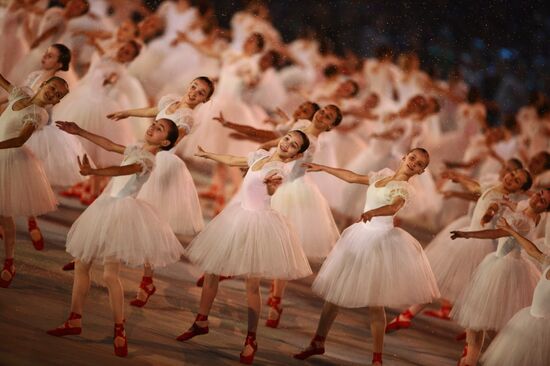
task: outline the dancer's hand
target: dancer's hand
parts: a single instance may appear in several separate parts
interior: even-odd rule
[[[450,170],[446,170],[442,172],[440,176],[444,179],[448,179],[454,181],[458,178],[458,174],[454,171]]]
[[[470,237],[468,232],[460,231],[451,231],[451,239],[454,240],[458,238],[462,238],[469,239]]]
[[[80,170],[80,174],[84,176],[90,175],[93,173],[93,169],[90,164],[89,160],[86,154],[85,153],[81,162],[81,160],[79,156],[77,158]]]
[[[273,172],[268,173],[264,179],[264,184],[266,184],[268,194],[273,195],[279,186],[282,184],[283,180],[282,176],[277,171],[273,171]]]
[[[312,163],[304,163],[303,162],[302,167],[306,167],[306,172],[314,172],[323,171],[323,166],[318,164]]]
[[[125,111],[119,111],[121,112],[116,112],[108,114],[106,117],[109,119],[115,120],[116,121],[128,118],[130,115]]]
[[[281,109],[278,106],[275,111],[277,115],[281,118],[286,121],[290,120],[289,119],[288,115]]]
[[[224,117],[222,112],[220,112],[218,117],[213,117],[213,120],[220,122],[223,126],[227,125],[227,121],[228,122]]]
[[[57,121],[55,123],[58,128],[67,133],[75,135],[79,135],[82,131],[82,127],[81,129],[75,122]]]
[[[197,146],[197,153],[196,151],[195,156],[200,157],[207,158],[209,155],[209,153],[204,150],[201,146]]]
[[[363,221],[365,223],[371,220],[374,216],[371,211],[367,211],[363,213],[358,221],[358,222]]]
[[[480,223],[482,227],[486,224],[490,222],[497,213],[499,209],[499,207],[498,203],[494,202],[493,202],[487,209],[485,213],[482,217],[480,221]]]

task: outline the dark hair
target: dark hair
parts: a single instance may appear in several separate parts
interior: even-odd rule
[[[309,147],[310,145],[310,141],[307,135],[307,134],[300,130],[292,130],[288,132],[294,132],[298,133],[301,137],[303,142],[298,152],[298,153],[302,153],[306,151]]]
[[[522,185],[521,189],[524,191],[526,191],[530,189],[532,185],[533,182],[532,177],[529,171],[525,169],[521,168],[523,169],[517,169],[523,171],[526,175],[526,182]]]
[[[434,103],[435,107],[434,108],[434,113],[436,113],[440,112],[441,108],[441,106],[438,100],[434,97],[430,97],[430,99],[429,100]]]
[[[282,63],[282,55],[277,51],[273,50],[269,50],[261,57],[270,57],[271,59],[271,65],[274,69],[278,70],[281,69]]]
[[[334,127],[338,126],[341,122],[343,117],[342,113],[339,107],[333,104],[330,104],[326,106],[326,108],[330,108],[329,107],[335,110],[336,114],[335,121],[334,119],[333,125]]]
[[[313,111],[310,117],[308,118],[311,120],[316,112],[322,108],[316,103],[311,101],[307,101],[303,103],[305,103],[309,104],[311,107]]]
[[[135,51],[135,54],[134,59],[139,55],[142,47],[140,43],[139,43],[134,40],[131,40],[126,42],[127,44],[131,44],[133,47]]]
[[[519,159],[515,158],[511,158],[507,160],[507,164],[511,164],[512,165],[516,168],[514,169],[523,169],[523,164]]]
[[[209,92],[207,95],[206,100],[208,101],[212,95],[215,89],[214,83],[213,83],[211,79],[205,76],[201,76],[197,77],[193,80],[199,80],[207,84],[209,88]]]
[[[417,147],[412,149],[406,154],[409,154],[413,152],[419,152],[425,155],[428,159],[428,161],[430,160],[430,156],[428,151],[425,149],[421,147]]]
[[[544,150],[540,151],[533,156],[531,157],[531,161],[535,156],[539,155],[543,155],[544,157],[544,170],[546,170],[550,169],[550,153],[547,151]]]
[[[158,121],[166,121],[168,125],[168,131],[166,139],[170,142],[170,144],[166,146],[162,146],[161,149],[164,150],[169,150],[174,147],[179,137],[179,130],[177,126],[173,120],[166,118],[162,118],[157,120]]]
[[[550,102],[546,101],[538,105],[537,110],[537,116],[540,118],[544,117],[550,110]]]
[[[59,82],[63,84],[66,88],[68,91],[69,89],[69,87],[67,82],[63,78],[56,76],[52,76],[52,77],[45,81],[44,84],[47,84],[51,82]]]
[[[328,64],[323,70],[323,75],[327,78],[338,75],[339,73],[338,67],[334,64]]]
[[[81,0],[84,5],[82,12],[78,15],[81,16],[89,12],[90,8],[90,4],[88,0]],[[72,0],[68,0],[70,1]],[[66,4],[65,5],[66,7]]]
[[[350,97],[354,97],[358,94],[359,90],[359,84],[355,81],[351,79],[349,79],[344,82],[346,83],[351,83],[353,86],[353,91],[350,96]]]
[[[254,40],[255,38],[257,48],[261,51],[264,49],[265,43],[264,37],[261,33],[255,32],[251,34],[250,37],[254,37]]]
[[[57,43],[56,44],[52,44],[51,47],[53,47],[57,49],[59,54],[58,58],[58,62],[62,65],[61,66],[59,70],[64,71],[68,71],[71,59],[71,52],[69,48],[63,44]]]

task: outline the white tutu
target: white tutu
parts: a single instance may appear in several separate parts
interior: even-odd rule
[[[480,239],[466,239],[460,238],[453,240],[450,237],[450,230],[469,230],[468,226],[460,228],[456,223],[468,223],[467,215],[454,221],[441,231],[434,239],[427,248],[426,253],[429,260],[439,288],[442,298],[449,300],[453,302],[457,299],[464,288],[471,280],[474,272],[478,266],[487,255],[495,250],[496,246],[492,240]]]
[[[188,236],[194,236],[203,229],[204,223],[200,203],[192,177],[185,164],[182,160],[170,152],[162,151],[156,155],[155,169],[152,171],[151,175],[138,194],[138,198],[148,202],[155,207],[163,220],[169,223],[173,231],[177,234]]]
[[[40,160],[35,157],[29,149],[24,146],[19,148],[4,149],[0,149],[0,216],[36,216],[56,210],[57,201],[51,187],[43,168]]]
[[[514,251],[500,258],[494,253],[490,253],[478,267],[471,281],[465,288],[454,305],[451,315],[462,327],[476,331],[483,330],[501,330],[512,317],[521,309],[531,304],[534,291],[541,274],[535,265],[521,256],[520,252]]]
[[[60,130],[54,125],[47,125],[32,134],[26,145],[43,163],[44,169],[49,181],[52,186],[70,186],[79,182],[84,179],[80,173],[76,157],[84,155],[85,151],[77,137],[66,133]]]
[[[222,275],[257,277],[272,279],[285,279],[290,280],[305,277],[312,273],[306,257],[300,245],[298,237],[281,214],[272,209],[251,210],[243,208],[240,201],[228,206],[207,225],[204,229],[193,241],[187,251],[189,259],[207,273]]]
[[[89,206],[73,224],[68,234],[66,248],[68,253],[84,262],[97,261],[106,262],[117,260],[132,266],[138,266],[148,263],[155,267],[161,267],[178,261],[185,251],[166,222],[159,220],[156,210],[146,202],[131,197],[115,198],[104,192],[93,204]]]
[[[325,262],[312,286],[313,290],[327,301],[343,307],[354,308],[372,306],[383,306],[398,307],[431,302],[440,295],[427,259],[418,241],[404,230],[393,227],[393,217],[377,217],[367,223],[357,223],[346,229]]]
[[[306,175],[290,182],[283,184],[272,197],[271,202],[271,207],[285,216],[289,221],[293,223],[305,253],[310,260],[315,260],[324,259],[330,252],[340,235],[331,213],[330,209],[326,201],[316,186],[310,180]]]
[[[546,318],[540,318],[532,316],[530,312],[530,306],[517,312],[504,328],[493,341],[481,359],[483,366],[545,366],[550,365],[550,319]]]

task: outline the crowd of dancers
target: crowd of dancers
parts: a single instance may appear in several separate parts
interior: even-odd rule
[[[428,304],[440,304],[424,314],[456,322],[466,330],[463,356],[457,355],[459,366],[490,365],[539,366],[550,364],[550,222],[547,218],[550,202],[550,102],[544,94],[534,92],[528,105],[506,118],[454,73],[446,81],[433,79],[423,72],[415,52],[394,55],[389,47],[379,47],[376,58],[361,59],[322,53],[315,38],[300,38],[285,45],[263,4],[255,3],[232,16],[230,34],[217,26],[211,7],[194,7],[188,0],[166,1],[154,12],[136,22],[128,11],[107,0],[70,0],[51,8],[45,0],[14,0],[2,9],[0,71],[2,113],[0,117],[0,223],[5,255],[0,284],[4,289],[16,282],[14,217],[27,217],[30,238],[37,251],[45,246],[36,217],[57,209],[55,190],[88,205],[67,234],[66,251],[75,259],[63,268],[75,271],[69,318],[65,323],[46,332],[54,336],[80,335],[92,264],[102,264],[114,322],[114,353],[126,357],[129,347],[124,328],[124,292],[119,275],[122,265],[143,267],[143,276],[133,306],[144,307],[155,292],[154,270],[186,258],[205,272],[199,281],[202,291],[194,324],[176,339],[183,342],[209,332],[208,318],[221,280],[236,277],[245,278],[248,326],[239,361],[250,365],[258,348],[256,337],[261,313],[260,280],[272,280],[266,326],[277,328],[282,318],[286,282],[312,275],[310,263],[323,263],[312,285],[313,293],[325,300],[311,344],[293,356],[301,360],[325,353],[325,341],[340,308],[368,308],[374,365],[382,365],[384,334],[413,326],[413,320]],[[212,169],[212,180],[208,190],[198,193],[188,166]],[[415,226],[438,233],[424,250],[418,240],[400,226]],[[216,216],[205,225],[199,196],[214,203]],[[405,310],[387,323],[385,307]],[[185,249],[177,238],[193,238]]]

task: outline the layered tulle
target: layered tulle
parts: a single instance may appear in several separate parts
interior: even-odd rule
[[[84,179],[80,173],[77,158],[85,153],[84,148],[77,137],[68,134],[60,130],[56,126],[48,125],[34,132],[25,145],[42,161],[45,172],[51,185],[56,186],[69,186],[81,181]]]
[[[538,318],[531,315],[529,306],[517,312],[514,316],[493,341],[481,359],[483,366],[502,366],[506,365],[515,366],[541,366],[550,365],[550,318]]]
[[[160,219],[155,209],[146,202],[132,197],[114,198],[105,193],[88,207],[74,223],[68,234],[66,249],[72,256],[86,262],[94,260],[104,262],[116,260],[131,266],[137,266],[148,263],[155,267],[161,267],[178,261],[184,252],[183,248],[173,233],[169,225]]]
[[[0,149],[0,215],[5,216],[35,216],[56,210],[57,202],[40,160],[36,158],[30,150],[25,147],[20,148]]]
[[[393,227],[392,217],[379,217],[367,223],[360,222],[351,226],[344,231],[341,238],[325,261],[312,287],[313,291],[329,302],[345,307],[387,306],[396,307],[430,302],[439,297],[439,293],[436,282],[427,259],[418,241],[404,230]]]
[[[314,261],[325,258],[330,252],[339,237],[339,232],[333,218],[328,204],[316,186],[310,180],[306,175],[290,182],[283,184],[272,197],[270,206],[282,214],[293,223],[305,253],[308,258]]]
[[[170,152],[159,152],[156,156],[155,168],[152,172],[148,180],[143,186],[138,194],[138,198],[146,201],[155,207],[163,220],[169,223],[173,231],[177,234],[188,236],[194,236],[203,229],[204,223],[200,204],[196,189],[192,177],[185,164],[182,160]]]
[[[536,266],[522,257],[519,252],[514,251],[502,257],[498,257],[495,252],[487,255],[476,271],[471,281],[465,288],[454,305],[451,315],[462,327],[474,330],[501,330],[516,312],[531,304],[534,291],[541,274]]]
[[[187,251],[187,256],[205,272],[222,275],[258,277],[273,279],[285,279],[290,280],[305,277],[312,273],[306,257],[301,247],[298,237],[281,214],[272,209],[251,210],[243,208],[239,201],[227,207],[207,225],[204,229],[192,242]]]

